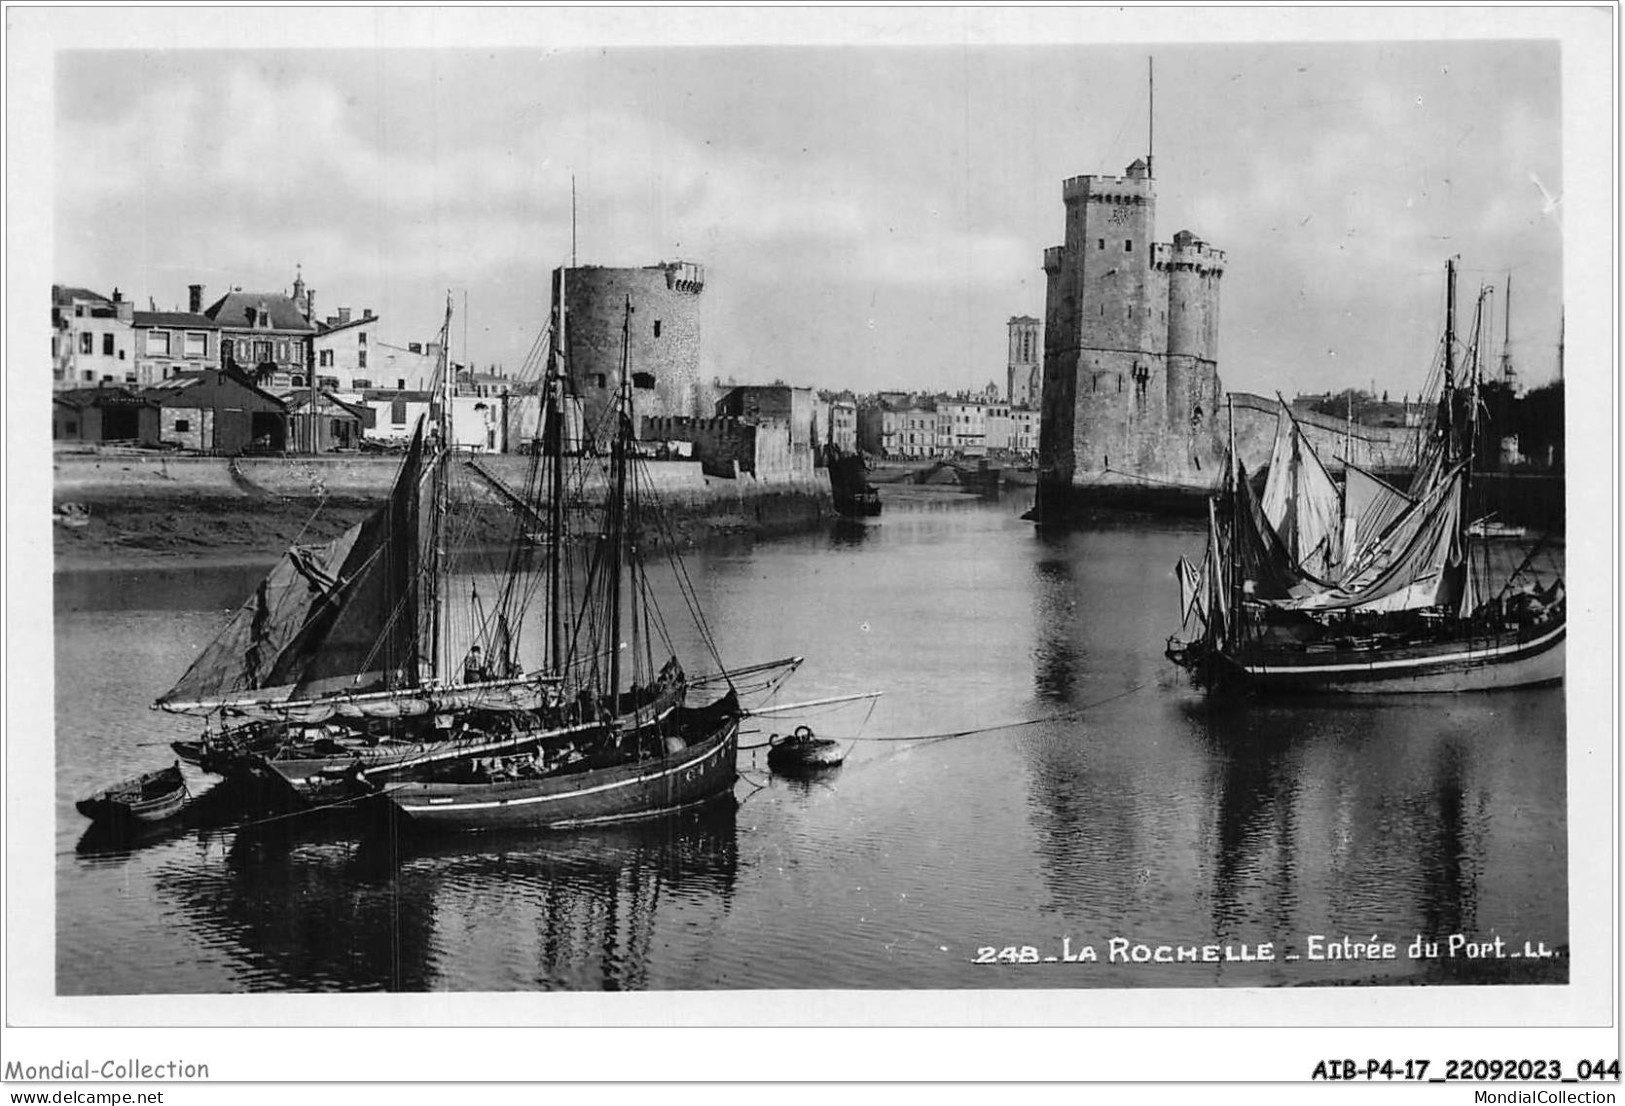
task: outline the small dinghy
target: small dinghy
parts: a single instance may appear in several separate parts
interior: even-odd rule
[[[846,755],[846,750],[840,741],[827,738],[819,738],[808,725],[800,725],[788,736],[771,735],[769,739],[768,764],[774,771],[791,772],[840,766]]]
[[[156,823],[175,816],[183,810],[190,795],[186,782],[178,763],[116,784],[76,803],[79,813],[97,823]]]

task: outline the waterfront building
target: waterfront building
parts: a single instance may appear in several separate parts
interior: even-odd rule
[[[186,312],[135,311],[132,317],[134,358],[133,373],[127,374],[126,381],[142,387],[149,387],[177,373],[198,369],[219,367],[219,327],[204,315]]]
[[[375,372],[384,367],[379,362],[379,318],[368,307],[356,316],[349,307],[339,307],[337,314],[323,319],[311,319],[314,329],[311,341],[315,354],[315,368],[318,385],[346,394],[361,392],[375,385]],[[306,310],[313,310],[313,292],[306,291]],[[380,375],[376,380],[387,387],[390,377]]]
[[[598,449],[606,449],[616,430],[605,417],[620,389],[623,363],[629,366],[636,414],[641,417],[693,417],[709,413],[711,404],[703,401],[700,384],[700,308],[706,279],[702,265],[678,260],[639,268],[559,267],[553,273],[553,303],[564,303],[563,336],[574,390],[581,400],[588,433]]]
[[[53,391],[60,391],[104,384],[134,384],[136,373],[133,356],[133,306],[116,287],[110,299],[88,289],[61,285],[52,285],[52,321]]]
[[[358,449],[367,429],[377,417],[374,410],[363,404],[347,401],[327,391],[318,391],[313,399],[309,388],[292,393],[286,400],[290,443],[289,449],[301,453],[315,453]]]
[[[1008,357],[1006,397],[1013,407],[1038,407],[1041,398],[1043,348],[1041,342],[1041,324],[1039,319],[1024,315],[1011,317],[1008,321]]]
[[[932,398],[914,400],[897,411],[896,453],[902,457],[921,458],[933,456],[936,452],[936,426],[937,418],[936,403]]]
[[[401,346],[369,338],[369,344],[366,375],[354,374],[351,381],[351,389],[362,393],[370,390],[427,391],[431,389],[440,358],[441,348],[438,342],[412,342]]]
[[[474,452],[509,452],[509,421],[506,413],[510,396],[505,392],[489,396],[460,390],[452,399],[451,435],[454,447]]]
[[[220,366],[229,372],[237,372],[273,393],[282,394],[309,386],[314,359],[313,339],[318,329],[309,319],[310,302],[301,277],[296,278],[293,295],[268,292],[246,292],[237,287],[201,312],[220,328]],[[203,298],[204,285],[191,285],[191,310],[196,314]]]
[[[714,415],[737,418],[743,422],[760,425],[770,421],[784,424],[788,430],[788,445],[792,458],[792,467],[798,469],[812,467],[814,447],[820,443],[816,432],[817,420],[817,398],[812,389],[781,384],[765,385],[741,385],[730,387],[714,405]]]
[[[707,418],[679,416],[645,416],[640,419],[639,438],[645,441],[663,443],[670,457],[686,457],[699,461],[705,474],[726,478],[748,475],[762,482],[811,475],[812,459],[809,453],[795,454],[791,448],[791,427],[785,421],[775,418],[759,418],[749,421],[732,416],[719,415]]]
[[[989,456],[1030,457],[1036,453],[1038,446],[1039,413],[1035,409],[1001,403],[988,405],[986,417],[986,445]]]
[[[428,390],[387,388],[362,390],[360,402],[374,412],[373,422],[366,429],[366,437],[392,444],[403,445],[408,441],[420,418],[428,418],[431,405],[431,394]]]
[[[53,392],[52,409],[52,439],[54,443],[72,443],[121,444],[155,446],[161,437],[158,405],[130,387],[115,384]]]
[[[828,442],[846,452],[856,452],[858,448],[858,425],[856,400],[848,393],[844,393],[829,398]]]
[[[983,399],[962,395],[953,399],[939,400],[936,406],[936,419],[937,425],[936,446],[938,454],[978,457],[987,455],[987,405]]]
[[[1013,407],[1010,412],[1011,424],[1009,449],[1014,453],[1028,458],[1036,456],[1041,438],[1041,410],[1036,407]]]
[[[899,422],[898,416],[893,404],[880,397],[866,397],[859,400],[857,406],[857,436],[858,448],[863,452],[882,457],[894,456],[896,444],[896,433]]]
[[[1224,444],[1218,431],[1221,388],[1217,358],[1220,286],[1226,255],[1184,229],[1168,243],[1156,242],[1156,193],[1149,163],[1141,158],[1129,166],[1122,177],[1082,175],[1064,181],[1065,242],[1043,254],[1047,283],[1042,380],[1041,458],[1047,490],[1061,492],[1100,481],[1142,482],[1205,488],[1222,461]]]
[[[286,406],[280,399],[228,372],[214,369],[196,369],[174,374],[142,392],[141,397],[159,407],[159,442],[191,450],[234,454],[250,449],[279,453],[287,448],[289,419]]]

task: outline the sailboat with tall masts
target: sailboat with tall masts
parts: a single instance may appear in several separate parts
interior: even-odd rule
[[[649,627],[663,624],[643,576],[624,572],[638,522],[629,403],[608,476],[591,472],[586,450],[568,451],[569,377],[563,366],[563,306],[555,310],[543,385],[544,420],[523,491],[506,488],[473,456],[458,454],[452,430],[453,380],[445,352],[452,311],[448,300],[431,422],[421,420],[383,506],[332,543],[290,548],[155,708],[204,718],[202,741],[176,743],[177,751],[209,772],[270,781],[291,797],[311,801],[437,781],[553,780],[561,792],[604,783],[594,774],[671,758],[678,738],[690,745],[698,727],[714,730],[720,739],[707,747],[705,787],[733,777],[733,744],[722,749],[721,734],[737,732],[737,676],[750,675],[752,691],[774,688],[801,663],[793,657],[733,673],[722,667],[693,683],[727,688],[711,706],[696,712],[684,706],[690,681],[673,655],[656,667],[648,647],[622,660],[621,638],[630,621],[634,646],[647,646]],[[469,500],[453,494],[453,476],[469,473],[498,489],[513,511],[513,532],[485,573],[468,570],[477,552]],[[520,638],[539,598],[547,628],[540,664],[525,669]],[[666,807],[653,791],[611,789],[617,812],[630,817]],[[588,510],[585,500],[596,486],[607,493],[599,510]]]
[[[556,829],[629,820],[696,806],[730,793],[736,776],[737,739],[743,711],[732,673],[723,667],[695,595],[657,510],[643,510],[651,485],[639,466],[627,335],[633,306],[626,302],[620,387],[608,414],[615,422],[602,508],[587,524],[591,542],[572,542],[564,516],[573,496],[563,484],[563,402],[567,373],[549,371],[544,445],[552,475],[549,516],[549,671],[572,694],[564,710],[576,727],[545,738],[529,757],[461,756],[445,771],[387,788],[387,799],[405,821],[418,828],[455,831],[515,827]],[[699,707],[687,703],[688,679],[674,652],[647,575],[643,552],[652,543],[668,550],[680,593],[693,614],[701,640],[720,671],[721,694]],[[573,549],[588,553],[576,571],[564,561]],[[566,581],[580,581],[579,601],[571,607]],[[799,657],[748,670],[798,666]],[[653,647],[658,640],[666,659],[658,661]]]
[[[521,748],[559,726],[560,679],[554,674],[521,670],[509,631],[509,612],[500,608],[484,617],[472,610],[453,616],[447,532],[453,520],[450,488],[454,451],[450,428],[453,382],[445,351],[452,310],[448,299],[434,386],[434,423],[421,418],[383,506],[331,543],[293,546],[261,582],[154,708],[204,718],[202,740],[176,743],[176,751],[209,772],[285,781],[297,796],[310,798],[364,772],[384,780],[460,756]],[[465,639],[463,664],[454,643],[459,631]]]
[[[1200,565],[1182,556],[1177,566],[1183,621],[1197,628],[1195,636],[1169,638],[1166,655],[1210,690],[1328,693],[1450,692],[1492,690],[1562,681],[1567,602],[1561,578],[1544,585],[1526,578],[1539,544],[1502,581],[1491,581],[1484,549],[1475,545],[1469,518],[1480,412],[1479,388],[1484,294],[1468,349],[1465,383],[1458,378],[1455,326],[1455,263],[1447,264],[1446,322],[1438,416],[1427,430],[1411,480],[1403,491],[1350,464],[1339,488],[1283,405],[1282,424],[1262,498],[1255,493],[1233,448],[1221,492],[1210,500],[1208,541]]]

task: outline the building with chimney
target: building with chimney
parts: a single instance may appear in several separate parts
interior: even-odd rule
[[[300,275],[295,278],[292,295],[269,292],[248,292],[236,287],[200,312],[219,328],[220,366],[253,381],[258,386],[280,396],[298,388],[309,387],[314,360],[313,340],[318,332],[310,317],[310,296]],[[203,298],[204,286],[192,285],[189,307],[198,314]]]
[[[116,287],[110,298],[87,289],[62,285],[52,285],[52,321],[53,391],[62,391],[107,385],[135,384],[136,374],[132,325],[135,308]]]
[[[142,387],[149,387],[178,373],[198,369],[219,367],[219,327],[204,315],[184,312],[134,311],[132,319],[134,358],[134,383]]]
[[[393,379],[380,371],[387,367],[380,361],[379,336],[379,317],[366,307],[356,316],[350,307],[339,307],[336,315],[321,319],[312,319],[315,329],[312,339],[316,362],[315,369],[319,384],[344,393],[361,392],[376,386],[393,387]],[[307,291],[307,306],[311,302]]]

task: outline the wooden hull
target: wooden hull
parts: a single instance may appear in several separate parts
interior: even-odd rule
[[[386,784],[394,781],[421,778],[441,766],[474,757],[512,755],[535,750],[541,742],[565,740],[606,728],[597,722],[522,731],[508,734],[420,743],[390,743],[371,747],[359,746],[342,754],[313,757],[249,756],[223,770],[228,777],[243,774],[282,781],[301,799],[319,801],[355,790],[358,772],[371,784]],[[659,725],[680,707],[686,688],[680,683],[660,690],[643,703],[623,702],[614,723],[624,731]]]
[[[1483,692],[1558,683],[1564,679],[1566,625],[1561,622],[1526,635],[1437,641],[1402,648],[1313,652],[1302,650],[1245,650],[1234,655],[1220,654],[1207,658],[1210,677],[1215,685],[1272,694],[1387,694]]]
[[[617,822],[653,816],[702,804],[732,789],[735,779],[739,718],[735,710],[715,718],[704,737],[675,752],[619,766],[538,779],[483,783],[406,783],[386,791],[395,810],[416,830],[459,832],[506,828],[559,829]]]
[[[76,808],[82,815],[98,823],[153,824],[175,817],[183,811],[189,798],[187,783],[177,766],[147,774],[114,786],[76,803]]]
[[[831,485],[833,506],[839,515],[853,518],[878,516],[881,512],[882,506],[878,491],[869,485],[866,464],[860,455],[842,454],[833,447],[827,447],[825,456],[827,469]]]
[[[335,791],[346,790],[359,771],[372,784],[383,784],[433,770],[435,766],[478,756],[505,756],[534,749],[542,740],[566,738],[600,728],[591,724],[545,730],[529,731],[476,740],[432,742],[396,747],[383,746],[356,751],[353,755],[295,759],[251,757],[250,771],[282,780],[301,798],[317,800]]]
[[[882,504],[878,494],[872,489],[856,494],[833,493],[833,505],[839,515],[850,518],[874,517],[882,514]]]

